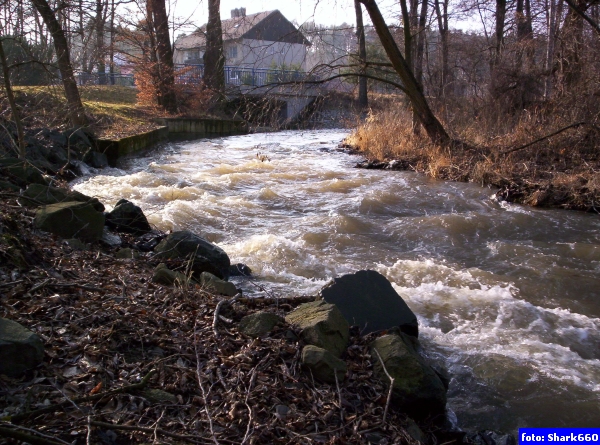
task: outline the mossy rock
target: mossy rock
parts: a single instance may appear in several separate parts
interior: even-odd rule
[[[260,311],[256,313],[251,314],[244,317],[240,320],[239,329],[241,333],[250,337],[259,337],[272,331],[277,325],[285,323],[284,318],[274,313]]]
[[[104,205],[96,198],[90,197],[79,192],[37,184],[30,184],[27,188],[21,195],[19,199],[24,205],[36,207],[44,205],[54,204],[64,202],[80,202],[89,203],[99,212],[103,212],[105,209]]]
[[[292,312],[287,315],[285,319],[288,323],[295,325],[301,329],[301,338],[307,343],[327,350],[339,357],[345,350],[347,346],[349,338],[349,325],[337,307],[321,300],[300,305]]]
[[[345,377],[347,369],[346,363],[335,356],[331,352],[313,345],[306,345],[302,351],[302,364],[312,372],[313,376],[319,380],[330,383],[336,383],[336,373],[338,382],[341,382]]]
[[[446,405],[446,389],[441,379],[432,367],[426,363],[416,350],[414,346],[416,339],[401,332],[397,334],[390,334],[377,338],[371,345],[371,352],[375,373],[382,380],[390,382],[381,364],[383,362],[387,371],[394,379],[392,394],[392,399],[398,408],[416,418],[422,418],[443,413]],[[381,362],[377,355],[381,356]]]
[[[39,336],[18,323],[8,319],[0,318],[0,374],[4,374],[10,377],[17,378],[21,376],[26,370],[36,367],[42,362],[44,354],[44,346]]]
[[[103,213],[97,211],[92,204],[72,201],[60,203],[44,206],[38,209],[34,221],[34,226],[39,229],[52,233],[66,239],[75,238],[85,242],[92,242],[99,241],[102,237],[104,226],[105,218]]]

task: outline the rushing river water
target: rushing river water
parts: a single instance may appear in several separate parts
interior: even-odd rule
[[[358,157],[334,150],[347,133],[340,131],[295,131],[196,141],[174,145],[149,157],[133,160],[121,170],[108,169],[73,186],[113,206],[120,197],[141,205],[152,224],[163,230],[190,229],[222,247],[233,261],[249,264],[261,285],[278,295],[313,294],[332,277],[370,267],[388,277],[419,318],[422,343],[433,358],[444,363],[452,377],[449,393],[449,407],[456,415],[460,427],[467,429],[487,428],[514,432],[522,426],[555,427],[600,427],[600,216],[559,210],[542,210],[495,202],[491,190],[472,184],[438,182],[413,173],[354,169]],[[249,282],[237,281],[243,292],[261,294],[261,290]]]

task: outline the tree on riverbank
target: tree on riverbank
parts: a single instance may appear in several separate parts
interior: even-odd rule
[[[89,123],[80,97],[78,88],[76,83],[70,58],[70,48],[64,32],[53,11],[46,0],[31,0],[33,5],[39,13],[50,32],[52,37],[57,58],[57,62],[69,108],[69,116],[71,123],[74,127],[85,127]]]

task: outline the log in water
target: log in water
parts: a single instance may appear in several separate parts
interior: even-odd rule
[[[313,294],[332,277],[370,267],[386,275],[419,318],[421,338],[431,358],[444,363],[452,376],[448,404],[463,429],[488,428],[515,432],[518,427],[597,426],[600,415],[600,216],[559,210],[542,210],[492,201],[493,191],[473,184],[438,182],[413,173],[353,169],[360,158],[334,150],[347,133],[340,131],[295,131],[196,141],[174,145],[153,155],[129,161],[122,169],[105,170],[76,184],[74,188],[113,205],[123,197],[141,206],[152,224],[163,230],[190,229],[222,247],[234,262],[244,262],[252,268],[261,287],[281,296]],[[237,281],[247,295],[263,295],[263,290],[249,282]]]

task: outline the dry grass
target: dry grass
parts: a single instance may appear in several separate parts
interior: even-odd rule
[[[482,106],[477,113],[461,112],[447,117],[446,127],[455,138],[469,143],[474,149],[455,149],[451,151],[433,146],[424,135],[413,134],[410,111],[402,104],[371,114],[345,142],[361,151],[368,159],[381,161],[400,160],[399,164],[435,178],[471,182],[499,187],[498,198],[536,206],[545,206],[592,211],[600,207],[600,110],[595,110],[591,102],[584,102],[578,111],[561,112],[564,106],[522,112],[518,115],[502,113],[489,106]],[[576,122],[586,123],[569,129],[548,138],[544,137]],[[539,139],[536,143],[526,148],[507,152]]]
[[[118,86],[89,86],[80,88],[80,92],[85,109],[90,121],[90,127],[99,137],[116,138],[151,130],[158,126],[153,120],[162,115],[158,110],[137,106],[136,90],[130,87]],[[59,86],[39,86],[37,87],[15,87],[17,100],[21,107],[25,125],[30,128],[46,127],[51,128],[66,128],[70,126],[67,117],[68,106],[64,97],[64,90]],[[0,110],[5,110],[8,106],[3,101],[0,105]]]

